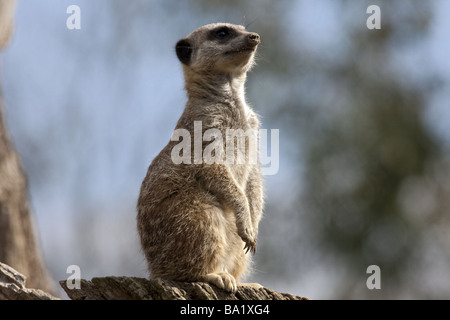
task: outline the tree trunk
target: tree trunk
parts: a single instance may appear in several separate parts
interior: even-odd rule
[[[2,50],[8,43],[12,33],[14,17],[15,4],[16,0],[0,0],[0,50]]]
[[[56,286],[48,275],[38,243],[28,203],[28,190],[27,183],[20,157],[12,145],[3,119],[4,103],[0,87],[0,262],[4,262],[26,275],[29,280],[28,285],[32,288],[38,288],[52,293],[56,292]],[[11,36],[15,4],[15,0],[0,0],[0,50],[6,46]]]

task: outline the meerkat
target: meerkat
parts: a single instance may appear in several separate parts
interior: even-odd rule
[[[263,210],[263,182],[259,164],[248,160],[248,155],[243,163],[220,161],[214,163],[196,162],[175,164],[172,157],[174,146],[179,142],[171,140],[152,162],[142,183],[137,206],[137,223],[142,249],[148,263],[151,278],[161,278],[178,281],[205,281],[230,292],[235,292],[243,277],[248,273],[251,253],[255,254],[258,231],[258,226]],[[261,37],[256,33],[246,31],[244,27],[227,23],[213,23],[199,28],[177,42],[175,48],[177,56],[182,65],[188,101],[175,129],[183,129],[194,135],[194,122],[201,123],[201,134],[210,129],[220,130],[224,138],[227,134],[227,129],[258,130],[260,125],[259,118],[245,100],[245,84],[247,72],[252,68],[257,47]],[[206,147],[208,141],[203,141],[202,147]],[[248,140],[244,151],[248,151]]]

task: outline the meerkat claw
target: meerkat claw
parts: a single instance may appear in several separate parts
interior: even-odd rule
[[[256,251],[256,242],[251,243],[251,244],[248,242],[246,242],[244,248],[243,248],[246,254],[249,252],[251,252],[252,255],[255,255]]]

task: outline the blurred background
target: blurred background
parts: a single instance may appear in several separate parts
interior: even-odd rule
[[[32,207],[46,260],[55,280],[67,279],[66,268],[73,264],[80,265],[82,278],[111,275],[148,276],[137,234],[135,207],[141,182],[151,161],[167,143],[186,101],[181,67],[174,52],[175,42],[204,24],[220,21],[246,25],[262,37],[256,66],[248,77],[247,99],[262,118],[263,128],[280,130],[280,169],[276,175],[266,176],[266,209],[260,228],[254,275],[249,280],[277,290],[317,299],[365,299],[450,298],[450,41],[449,1],[251,1],[235,1],[59,0],[20,0],[17,5],[14,35],[10,46],[3,51],[1,72],[7,124],[28,176]],[[81,10],[81,30],[70,30],[66,28],[67,6],[77,4]],[[381,7],[381,30],[368,30],[366,7],[374,4]],[[368,290],[366,268],[377,264],[381,271],[381,290]]]

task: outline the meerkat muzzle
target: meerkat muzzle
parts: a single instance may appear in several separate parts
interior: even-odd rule
[[[260,38],[259,34],[255,33],[250,33],[248,37],[248,38],[250,42],[255,44],[256,45],[260,43]]]
[[[249,33],[248,35],[243,42],[242,45],[233,50],[230,50],[224,53],[228,55],[232,54],[248,52],[252,52],[255,51],[257,46],[260,42],[260,36],[256,33]]]

